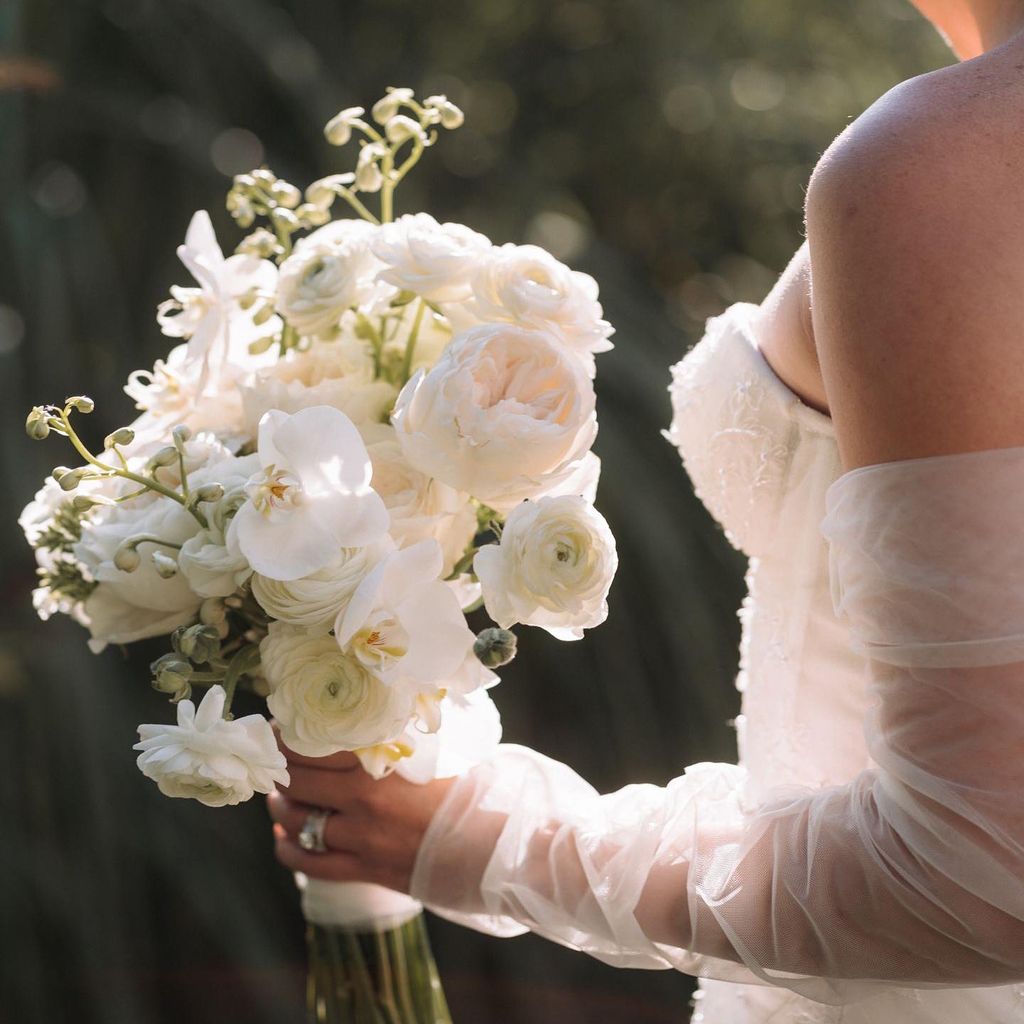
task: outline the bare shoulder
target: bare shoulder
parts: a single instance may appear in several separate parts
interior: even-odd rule
[[[845,468],[901,458],[1024,444],[1024,130],[1024,54],[998,53],[908,81],[887,94],[858,119],[830,146],[813,174],[807,197],[807,231],[810,252],[813,334]]]

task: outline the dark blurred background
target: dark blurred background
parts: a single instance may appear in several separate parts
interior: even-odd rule
[[[50,468],[68,458],[59,440],[32,444],[21,429],[29,405],[85,391],[98,401],[90,427],[96,439],[133,416],[122,381],[169,348],[152,317],[170,284],[189,280],[173,253],[195,208],[208,208],[228,251],[239,238],[222,206],[230,175],[263,163],[299,186],[351,163],[322,140],[322,124],[342,106],[371,104],[389,84],[446,93],[467,111],[466,127],[443,138],[399,192],[399,208],[468,223],[499,241],[534,241],[597,277],[618,348],[600,360],[598,452],[605,462],[599,503],[618,537],[621,563],[608,622],[572,646],[529,630],[498,691],[507,737],[566,761],[605,791],[636,780],[664,783],[693,761],[733,759],[738,620],[745,564],[694,497],[674,451],[658,434],[669,423],[668,368],[698,338],[705,319],[736,299],[759,301],[802,239],[801,209],[807,175],[821,152],[846,123],[897,81],[950,61],[941,43],[903,0],[87,0],[2,0],[0,20],[0,358],[4,618],[0,627],[0,1020],[4,1024],[301,1023],[304,932],[291,879],[274,861],[263,802],[220,811],[165,798],[134,768],[136,724],[168,720],[171,710],[147,685],[151,648],[89,656],[82,631],[65,620],[40,624],[32,613],[33,562],[14,521]],[[624,972],[531,936],[503,942],[432,920],[432,936],[457,1022],[678,1022],[688,1020],[692,979],[675,972]]]

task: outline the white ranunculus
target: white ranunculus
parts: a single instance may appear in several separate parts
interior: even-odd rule
[[[415,693],[402,687],[389,686],[350,653],[343,652],[332,636],[312,634],[289,624],[274,622],[260,647],[262,670],[269,686],[268,706],[280,728],[283,740],[289,748],[305,756],[320,757],[342,750],[353,750],[385,742],[404,731],[414,711]]]
[[[544,329],[555,327],[568,346],[584,360],[590,374],[594,375],[594,354],[610,350],[614,346],[608,339],[614,329],[604,319],[596,282],[589,275],[570,269],[539,246],[506,244],[492,249],[478,265],[472,278],[473,297],[467,305],[481,321],[501,321]]]
[[[432,371],[415,375],[400,393],[392,419],[406,457],[415,468],[504,512],[524,499],[552,492],[579,474],[597,431],[594,388],[582,363],[565,350],[561,343],[546,333],[500,324],[474,327],[453,339]]]
[[[457,491],[438,480],[430,478],[413,468],[406,459],[393,428],[382,423],[364,427],[362,432],[373,467],[372,486],[383,500],[390,516],[390,534],[401,548],[431,537],[440,544],[444,559],[442,575],[447,576],[464,553],[476,530],[476,514],[468,495]]]
[[[277,288],[276,308],[302,336],[329,337],[335,333],[346,311],[357,307],[372,312],[394,292],[376,280],[380,265],[368,247],[380,229],[366,221],[349,219],[331,222],[300,241],[293,252],[281,265]]]
[[[204,503],[201,507],[209,526],[186,541],[178,555],[179,569],[194,592],[204,598],[230,596],[251,575],[252,570],[233,537],[230,543],[227,536],[232,516],[247,498],[245,487],[248,481],[260,468],[259,457],[255,454],[214,463],[189,475],[189,485],[193,490],[208,483],[219,483],[224,489],[224,496],[217,502]]]
[[[372,357],[365,343],[347,334],[332,341],[315,341],[308,349],[291,351],[271,365],[260,369],[239,386],[244,413],[244,426],[251,437],[256,435],[261,417],[272,408],[291,413],[317,405],[336,407],[357,424],[381,422],[394,402],[397,392],[392,384],[376,379]]]
[[[311,631],[326,633],[330,631],[339,613],[345,606],[361,582],[380,561],[395,548],[393,542],[386,534],[381,540],[360,548],[344,548],[334,562],[312,574],[292,581],[278,581],[257,574],[252,577],[252,593],[262,607],[271,617]]]
[[[387,683],[394,685],[406,682],[417,688],[445,685],[447,679],[460,669],[475,640],[452,590],[441,580],[442,554],[437,541],[425,540],[389,555],[364,579],[335,623],[336,644]]]
[[[486,237],[462,225],[451,223],[440,224],[428,213],[405,215],[382,227],[371,244],[372,251],[384,265],[379,274],[380,279],[401,290],[411,291],[430,301],[439,303],[458,302],[470,295],[469,280],[475,266],[492,245]]]
[[[616,543],[606,521],[586,499],[575,495],[526,501],[514,509],[506,519],[499,544],[485,546],[475,555],[474,568],[482,584],[485,608],[502,629],[517,623],[540,626],[561,640],[581,639],[584,629],[599,625],[607,616],[607,594],[617,567]]]
[[[341,411],[319,405],[290,415],[271,409],[260,422],[258,449],[261,471],[252,477],[247,486],[249,498],[237,511],[229,528],[228,542],[236,544],[255,571],[276,580],[296,580],[330,565],[343,547],[361,547],[375,542],[387,531],[389,517],[382,501],[370,486],[372,470],[368,454],[355,426]]]
[[[92,637],[90,647],[97,652],[110,643],[129,643],[139,639],[165,634],[195,618],[202,599],[193,592],[184,576],[180,572],[166,579],[160,576],[151,560],[154,550],[173,557],[174,549],[146,542],[137,547],[141,564],[132,572],[125,572],[114,566],[114,556],[121,543],[135,535],[148,535],[176,545],[184,544],[201,529],[197,520],[176,501],[162,497],[147,502],[143,500],[97,509],[73,550],[74,555],[98,584],[83,605]]]
[[[279,749],[269,722],[258,714],[228,721],[223,718],[225,695],[223,687],[217,685],[210,688],[197,709],[190,699],[177,703],[177,725],[144,724],[138,727],[140,741],[132,748],[141,752],[136,763],[142,772],[157,783],[162,793],[171,797],[193,798],[212,808],[237,804],[251,798],[254,793],[270,793],[277,784],[287,786],[290,782],[286,761]]]

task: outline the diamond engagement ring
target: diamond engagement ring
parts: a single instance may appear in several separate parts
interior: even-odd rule
[[[309,813],[298,834],[297,840],[299,845],[304,851],[312,853],[322,853],[327,852],[328,848],[324,840],[324,836],[327,820],[333,812],[325,809],[315,809]]]

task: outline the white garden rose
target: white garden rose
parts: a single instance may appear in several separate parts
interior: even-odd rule
[[[123,542],[134,536],[145,535],[175,545],[182,545],[202,529],[196,519],[178,502],[162,497],[148,502],[137,501],[97,509],[73,551],[75,557],[98,584],[83,605],[91,634],[90,647],[96,653],[110,643],[124,644],[148,637],[166,634],[194,618],[202,601],[180,572],[163,579],[151,558],[155,551],[174,558],[175,549],[148,542],[138,545],[139,567],[127,573],[114,565],[114,555]]]
[[[467,306],[480,321],[501,321],[543,329],[555,328],[571,349],[583,359],[590,375],[595,376],[594,354],[610,350],[614,345],[608,340],[614,328],[603,318],[596,281],[588,275],[568,268],[539,246],[506,244],[492,249],[478,264],[471,281],[473,296]]]
[[[376,380],[372,356],[364,342],[344,332],[334,342],[315,341],[305,351],[292,350],[273,364],[258,370],[239,386],[244,415],[244,427],[250,436],[256,436],[261,417],[272,408],[291,414],[316,405],[330,406],[339,410],[357,424],[381,422],[395,401],[397,389],[387,381]]]
[[[394,292],[376,280],[381,267],[368,246],[379,229],[366,221],[350,219],[331,222],[300,241],[293,252],[281,265],[277,288],[276,309],[301,336],[329,337],[335,333],[346,311],[358,307],[371,313]]]
[[[353,750],[385,742],[401,733],[408,723],[415,706],[415,693],[399,686],[389,686],[350,653],[343,652],[332,636],[311,634],[289,624],[274,622],[260,647],[262,670],[269,686],[268,707],[280,727],[283,740],[289,748],[304,756],[321,757],[342,750]]]
[[[603,516],[583,497],[569,495],[523,502],[508,515],[498,544],[485,546],[475,555],[474,568],[482,584],[485,606],[492,619],[505,629],[516,623],[539,626],[562,640],[581,639],[584,629],[599,625],[608,616],[607,595],[617,567],[615,540]]]
[[[454,339],[432,371],[415,375],[400,393],[392,418],[402,450],[414,468],[474,497],[502,512],[524,499],[552,492],[578,475],[597,433],[594,388],[582,363],[549,334],[501,324],[475,326]]]
[[[209,526],[186,541],[178,555],[179,569],[195,593],[205,598],[230,596],[251,575],[252,569],[234,539],[229,542],[227,534],[231,520],[237,510],[247,499],[246,483],[260,468],[259,456],[254,454],[239,458],[233,458],[204,467],[189,476],[189,485],[192,490],[210,483],[219,483],[224,489],[224,496],[216,502],[203,503],[201,507]]]
[[[447,576],[464,553],[476,530],[476,514],[468,494],[459,492],[438,480],[425,475],[412,467],[406,459],[393,427],[382,424],[373,424],[361,430],[373,468],[372,485],[384,502],[390,516],[390,534],[401,548],[429,538],[436,540],[441,547],[443,558],[442,576]]]
[[[386,534],[382,539],[364,547],[342,549],[334,562],[310,575],[292,581],[279,581],[257,574],[252,577],[252,589],[254,597],[270,617],[315,632],[328,633],[357,588],[376,565],[396,547]]]
[[[401,216],[392,223],[383,226],[371,243],[371,249],[383,265],[378,278],[400,290],[411,291],[431,302],[441,303],[458,302],[470,296],[469,280],[475,266],[492,245],[487,238],[463,225],[452,223],[439,224],[430,214],[419,213]]]
[[[249,500],[240,506],[229,527],[228,542],[237,545],[255,571],[277,580],[296,580],[334,563],[341,548],[366,546],[386,534],[389,519],[382,501],[370,486],[372,468],[364,445],[353,423],[341,411],[320,405],[289,415],[274,409],[264,415],[260,423],[258,449],[261,469],[247,483]]]
[[[228,721],[223,718],[225,695],[224,688],[216,684],[206,693],[197,710],[190,699],[177,703],[177,725],[144,724],[139,726],[140,741],[133,749],[141,751],[136,763],[143,773],[155,781],[165,796],[193,798],[210,807],[234,805],[249,799],[256,793],[270,793],[277,784],[287,786],[290,780],[285,759],[278,747],[269,722],[258,714]]]

